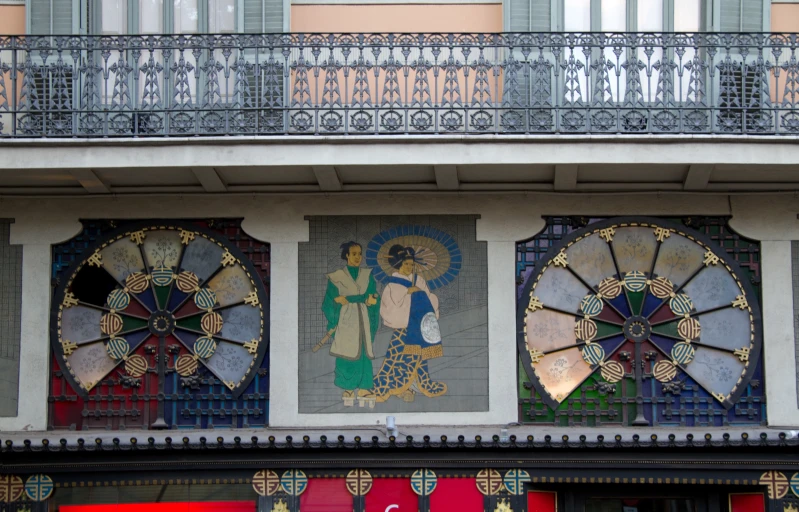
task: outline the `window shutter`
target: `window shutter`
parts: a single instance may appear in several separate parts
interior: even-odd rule
[[[265,16],[265,24],[264,28],[265,32],[274,33],[280,33],[284,32],[284,26],[283,22],[284,18],[284,5],[283,0],[264,0]]]
[[[507,0],[508,16],[508,30],[512,32],[549,32],[551,27],[551,0]]]
[[[762,0],[743,0],[742,4],[743,8],[742,19],[742,30],[745,32],[763,32],[763,4]]]
[[[244,0],[243,4],[244,32],[249,33],[259,33],[263,32],[263,0]]]
[[[41,35],[41,34],[50,34],[50,22],[51,18],[50,5],[50,0],[31,0],[30,5],[31,34]]]
[[[60,35],[73,33],[73,0],[31,0],[30,5],[31,34],[41,35],[44,34],[51,34]]]
[[[759,32],[763,31],[763,25],[764,17],[762,0],[721,0],[720,25],[720,31],[725,32]]]

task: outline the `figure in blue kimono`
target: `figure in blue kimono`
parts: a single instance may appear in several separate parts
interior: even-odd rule
[[[439,315],[439,300],[430,290],[424,278],[416,274],[415,249],[394,244],[389,250],[388,263],[396,270],[388,280],[383,292],[380,307],[380,315],[384,324],[394,329],[384,362],[374,379],[374,394],[377,402],[384,402],[391,396],[397,396],[408,402],[413,401],[415,392],[420,392],[429,398],[444,395],[447,390],[446,384],[431,379],[428,367],[428,360],[444,356],[438,319]]]

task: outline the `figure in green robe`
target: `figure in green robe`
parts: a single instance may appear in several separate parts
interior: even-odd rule
[[[341,244],[341,257],[348,263],[345,267],[327,275],[328,285],[322,306],[322,310],[327,320],[328,336],[334,338],[329,353],[336,358],[334,385],[344,390],[342,396],[345,406],[353,406],[356,396],[362,408],[365,404],[374,405],[372,360],[374,359],[373,345],[374,337],[379,325],[380,300],[374,278],[371,274],[371,269],[359,267],[363,258],[361,245],[353,241]]]

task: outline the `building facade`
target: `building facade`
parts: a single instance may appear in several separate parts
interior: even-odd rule
[[[0,0],[0,221],[0,511],[91,512],[149,510],[295,512],[556,512],[787,512],[799,510],[799,35],[799,3],[762,0],[358,0]]]

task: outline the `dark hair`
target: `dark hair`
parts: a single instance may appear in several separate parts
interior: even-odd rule
[[[404,247],[401,245],[397,244],[392,246],[389,250],[388,260],[390,265],[395,269],[399,269],[405,260],[415,260],[415,250],[411,247]]]
[[[341,253],[341,259],[346,261],[350,250],[352,247],[356,246],[362,249],[362,245],[354,241],[349,241],[344,243],[340,245]]]

